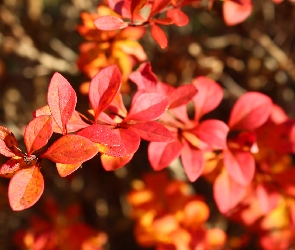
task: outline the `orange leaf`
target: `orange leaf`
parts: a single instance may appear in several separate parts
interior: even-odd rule
[[[23,210],[30,207],[36,203],[39,199],[43,192],[44,188],[44,180],[38,165],[34,165],[34,166],[29,168],[20,170],[14,175],[9,184],[8,193],[9,202],[11,207],[14,211],[18,211]]]
[[[68,164],[56,163],[56,167],[58,172],[61,177],[63,177],[67,176],[72,173],[76,170],[81,166],[82,162],[80,163],[72,164]]]
[[[164,49],[166,48],[168,44],[168,40],[166,35],[162,29],[157,25],[156,26],[155,24],[151,26],[151,35],[153,39],[157,42],[162,49]]]
[[[124,166],[125,165],[133,158],[133,154],[125,156],[119,157],[117,157],[109,156],[105,154],[101,154],[101,161],[103,166],[106,171],[112,171]]]
[[[15,146],[17,147],[18,145],[17,141],[13,133],[8,129],[4,127],[0,126],[0,154],[1,154],[7,157],[11,157],[15,156],[18,152],[16,151]]]
[[[53,143],[45,153],[40,157],[47,158],[54,162],[58,163],[67,164],[76,164],[87,161],[92,158],[98,153],[98,149],[94,143],[88,139],[82,136],[72,134],[63,136]]]
[[[53,76],[50,82],[48,89],[47,99],[49,108],[54,119],[57,124],[61,130],[63,134],[67,134],[66,126],[74,111],[76,106],[77,98],[75,91],[67,80],[60,74],[56,72]]]
[[[27,126],[24,133],[24,139],[28,154],[30,155],[30,154],[46,145],[51,136],[53,132],[52,120],[51,116],[43,116],[45,115],[37,117],[30,122]]]
[[[18,171],[23,168],[27,167],[27,165],[23,160],[21,157],[15,156],[10,159],[0,167],[0,175],[1,177],[10,178]]]

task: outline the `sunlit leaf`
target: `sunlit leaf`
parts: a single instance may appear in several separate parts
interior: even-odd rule
[[[27,167],[27,165],[23,160],[21,157],[15,156],[14,156],[3,164],[0,168],[0,175],[1,177],[10,178],[18,171],[23,168]]]
[[[81,163],[69,164],[56,163],[56,167],[58,172],[61,177],[63,177],[67,176],[72,173],[80,167],[81,167],[82,161]]]
[[[172,0],[155,0],[151,3],[153,3],[152,8],[150,13],[149,18],[153,16],[155,14],[159,12],[167,6],[168,6],[171,1]]]
[[[131,0],[131,10],[132,18],[132,22],[134,22],[134,18],[135,16],[143,7],[148,1],[149,0]]]
[[[166,110],[169,104],[169,99],[166,95],[159,93],[142,93],[133,98],[130,110],[127,116],[124,121],[134,120],[143,121],[157,120]]]
[[[188,24],[189,22],[189,17],[182,11],[178,8],[174,8],[169,10],[166,12],[167,17],[169,17],[173,19],[175,25],[178,26],[184,26]]]
[[[150,163],[154,170],[158,171],[163,169],[169,166],[170,163],[177,158],[178,158],[181,152],[182,147],[182,143],[177,140],[174,141],[169,143],[161,142],[152,142],[149,144],[148,151],[148,158]]]
[[[201,140],[209,145],[214,149],[222,149],[226,148],[226,140],[229,129],[227,125],[223,122],[218,120],[208,119],[203,121],[193,130],[193,131],[196,136]]]
[[[260,205],[260,208],[265,215],[266,215],[277,206],[281,197],[281,195],[278,190],[273,184],[269,183],[261,183],[257,185],[256,189],[256,193],[258,201]]]
[[[250,15],[253,9],[252,2],[251,0],[244,0],[236,1],[230,0],[228,1],[224,1],[223,6],[223,15],[225,23],[229,26],[235,25],[240,23],[247,19]]]
[[[192,99],[197,93],[198,92],[195,86],[191,84],[189,85],[183,85],[179,87],[172,92],[169,97],[170,97],[170,103],[169,108],[175,108],[182,105],[186,105],[188,102],[192,100]]]
[[[97,29],[108,31],[113,30],[122,29],[128,27],[128,23],[124,22],[121,18],[114,16],[100,16],[94,21],[94,25],[95,25]]]
[[[155,24],[151,26],[151,34],[152,38],[156,41],[161,48],[164,49],[166,48],[168,44],[168,40],[166,35],[165,32],[157,25]]]
[[[87,161],[92,158],[98,153],[98,149],[94,143],[88,139],[82,136],[72,134],[68,135],[64,135],[53,143],[43,155],[40,156],[43,158],[47,158],[56,163],[69,164],[76,164]]]
[[[196,87],[198,91],[198,92],[193,99],[195,111],[195,120],[199,120],[204,114],[206,114],[216,108],[221,101],[223,96],[223,92],[222,89],[216,82],[209,78],[201,76],[194,79],[193,83]]]
[[[66,134],[67,132],[66,126],[74,111],[76,106],[77,98],[76,94],[74,90],[68,81],[59,73],[55,73],[52,78],[49,85],[48,90],[47,99],[49,108],[54,119],[58,126],[61,130],[63,134]]]
[[[24,134],[24,141],[29,155],[35,151],[45,146],[52,135],[53,131],[52,121],[52,117],[43,115],[35,118],[27,125]]]
[[[272,106],[273,104],[271,99],[267,96],[263,94],[256,92],[247,92],[239,98],[233,107],[230,116],[228,124],[231,130],[253,130],[257,128],[266,122],[272,111]]]
[[[0,154],[1,154],[7,157],[12,157],[18,154],[18,151],[14,148],[18,146],[18,145],[17,141],[13,133],[8,129],[4,127],[0,126]]]
[[[136,152],[139,146],[140,142],[140,137],[133,131],[129,129],[122,129],[120,128],[116,129],[112,129],[106,126],[101,125],[97,124],[90,125],[86,128],[81,130],[77,134],[87,138],[96,143],[99,152],[109,155],[109,156],[120,157],[132,154]]]
[[[190,147],[188,143],[184,143],[181,153],[181,160],[186,174],[188,178],[191,182],[193,182],[201,175],[204,168],[205,159],[204,158],[203,153],[199,150]]]
[[[113,171],[124,166],[133,158],[133,154],[125,156],[119,157],[115,157],[104,154],[101,154],[101,161],[103,166],[106,171]]]
[[[246,188],[243,186],[234,181],[224,169],[218,176],[215,181],[213,185],[213,191],[214,199],[221,213],[226,213],[228,212],[236,206],[244,197],[246,193]]]
[[[138,90],[153,91],[157,90],[156,89],[156,85],[158,81],[157,77],[152,71],[151,65],[150,62],[146,62],[141,64],[137,71],[132,72],[129,77],[131,81],[133,81],[137,86]]]
[[[39,199],[43,192],[44,188],[44,180],[37,164],[35,166],[18,171],[12,178],[9,184],[8,191],[8,195],[9,201],[11,208],[15,211],[23,210],[30,207],[36,203]]]
[[[170,142],[174,140],[174,137],[168,129],[162,125],[157,122],[153,121],[142,122],[144,123],[137,122],[139,123],[128,124],[128,127],[136,132],[143,139],[149,141],[166,142]]]
[[[229,174],[235,181],[241,185],[246,186],[252,181],[254,176],[255,170],[255,161],[253,156],[250,152],[239,150],[224,150],[223,153],[224,160],[224,164]]]
[[[95,122],[100,113],[106,109],[115,97],[118,92],[121,85],[121,75],[120,71],[116,65],[111,65],[101,70],[95,75],[91,81],[89,89],[89,99],[91,106],[95,113]]]

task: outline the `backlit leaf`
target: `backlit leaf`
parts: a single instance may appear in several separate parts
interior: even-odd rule
[[[56,163],[56,167],[58,172],[61,177],[63,177],[67,176],[72,173],[80,167],[83,162],[80,163],[70,164],[68,164]]]
[[[177,140],[174,141],[169,143],[161,142],[152,142],[149,144],[148,151],[148,158],[151,165],[153,169],[157,171],[165,168],[168,167],[171,162],[177,158],[178,158],[181,152],[182,146],[183,146],[181,142]]]
[[[132,18],[132,22],[134,22],[134,17],[143,7],[148,1],[146,0],[131,0],[131,10]]]
[[[129,129],[124,129],[120,128],[116,129],[112,129],[106,126],[101,125],[97,124],[90,125],[86,128],[81,130],[77,134],[87,138],[96,143],[99,152],[109,155],[109,156],[120,157],[132,154],[136,152],[139,146],[140,142],[140,137],[133,131]]]
[[[150,62],[146,62],[141,64],[137,71],[131,73],[129,77],[131,81],[133,81],[137,86],[138,90],[142,90],[149,91],[151,92],[156,90],[156,85],[158,81],[157,77],[152,71]]]
[[[263,94],[256,92],[247,92],[239,98],[233,107],[230,116],[228,124],[231,130],[253,130],[257,128],[266,122],[272,111],[272,100],[267,96]]]
[[[170,103],[169,108],[175,108],[182,105],[185,105],[192,100],[192,99],[197,93],[198,92],[195,86],[191,84],[189,85],[183,85],[174,90],[170,95]]]
[[[151,3],[153,3],[151,11],[149,17],[149,19],[155,14],[159,12],[167,6],[168,6],[171,1],[172,0],[155,0]]]
[[[257,185],[256,190],[256,194],[258,201],[260,205],[260,208],[265,215],[266,215],[277,206],[281,197],[281,195],[278,190],[276,186],[270,183],[261,183]]]
[[[17,148],[18,144],[17,141],[13,133],[8,129],[4,127],[0,126],[0,154],[1,154],[7,157],[12,157],[19,153],[17,151],[15,148],[15,145]]]
[[[53,131],[52,121],[52,117],[43,115],[35,118],[28,124],[25,130],[24,135],[24,141],[29,155],[33,153],[35,151],[45,146],[52,135]]]
[[[222,149],[226,148],[226,140],[229,129],[227,125],[223,122],[218,120],[209,119],[201,122],[194,130],[194,134],[201,140],[209,145],[214,149]]]
[[[34,165],[34,166],[29,168],[23,169],[17,172],[12,178],[9,184],[8,190],[8,194],[9,202],[11,207],[14,211],[18,211],[23,210],[30,207],[36,203],[39,199],[43,192],[44,188],[44,180],[38,165]]]
[[[235,181],[241,185],[246,186],[252,181],[254,176],[255,170],[255,161],[253,156],[250,152],[239,150],[224,150],[223,153],[224,160],[224,164],[229,174]]]
[[[0,168],[0,176],[7,178],[11,178],[16,172],[23,168],[27,167],[27,165],[23,160],[21,157],[15,156],[14,156],[3,164]]]
[[[151,34],[152,38],[156,41],[161,48],[164,49],[166,48],[168,44],[168,40],[166,35],[165,32],[157,25],[155,24],[151,26]]]
[[[49,85],[48,90],[47,99],[49,108],[54,119],[58,126],[61,130],[63,134],[66,134],[67,132],[66,126],[74,111],[76,106],[77,98],[76,94],[74,90],[68,81],[59,73],[55,73],[52,78]]]
[[[204,164],[205,162],[203,154],[201,151],[190,147],[188,143],[185,143],[182,149],[181,154],[181,160],[186,174],[188,178],[191,182],[193,182],[201,175],[204,168]]]
[[[213,191],[214,199],[221,213],[226,213],[228,212],[236,206],[244,197],[246,193],[246,188],[243,186],[234,181],[229,175],[227,171],[223,170],[218,176],[215,181],[213,187]]]
[[[253,8],[251,0],[244,0],[236,1],[230,0],[228,1],[224,1],[223,6],[223,15],[225,23],[229,26],[235,25],[240,23],[242,22],[249,17],[251,13]]]
[[[40,156],[43,158],[47,158],[56,163],[69,164],[76,164],[87,161],[92,158],[98,153],[98,149],[94,143],[88,139],[82,136],[72,134],[68,135],[64,135],[53,143],[43,155]]]
[[[103,166],[106,171],[113,171],[124,166],[133,158],[133,154],[125,156],[119,157],[115,157],[104,154],[101,154],[101,161]]]
[[[128,27],[128,23],[124,22],[121,18],[114,16],[100,16],[94,21],[94,25],[95,25],[97,29],[102,30],[108,31],[113,30],[122,29]]]
[[[166,95],[159,93],[140,93],[142,94],[138,95],[133,98],[130,110],[127,116],[124,121],[134,120],[143,121],[157,120],[166,110],[169,104],[169,99]]]
[[[119,68],[115,65],[111,65],[101,70],[95,75],[91,81],[89,89],[89,99],[91,106],[95,113],[95,121],[96,121],[100,113],[106,109],[115,97],[118,92],[121,85],[121,74]]]
[[[170,131],[165,127],[157,122],[153,121],[149,121],[142,123],[138,123],[128,124],[128,127],[136,132],[143,139],[149,141],[166,142],[170,142],[174,140],[174,138]]]
[[[201,76],[194,79],[193,83],[197,89],[198,93],[193,99],[195,111],[195,120],[197,121],[205,114],[206,114],[216,108],[221,101],[223,97],[223,93],[222,89],[216,82],[209,78]]]
[[[189,23],[189,19],[187,15],[182,11],[178,8],[174,8],[169,10],[166,12],[167,17],[169,17],[173,19],[175,25],[178,26],[184,26],[188,24]]]

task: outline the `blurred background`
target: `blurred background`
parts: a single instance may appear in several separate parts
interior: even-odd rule
[[[295,114],[295,100],[294,96],[295,86],[295,4],[288,1],[276,4],[271,1],[258,0],[253,2],[254,10],[250,18],[238,25],[229,27],[224,24],[222,13],[222,2],[215,1],[212,8],[208,10],[208,1],[199,1],[195,7],[185,7],[184,11],[190,16],[190,22],[186,27],[165,26],[165,31],[169,39],[168,48],[163,50],[152,40],[148,31],[140,40],[154,71],[160,80],[175,86],[188,82],[200,75],[205,75],[220,83],[224,91],[224,99],[219,107],[207,116],[227,121],[231,107],[238,97],[249,90],[259,91],[268,95],[293,118]],[[0,4],[0,125],[9,128],[19,140],[20,148],[24,148],[22,137],[25,126],[32,118],[32,112],[47,104],[46,96],[48,85],[54,72],[59,72],[70,82],[77,92],[78,98],[77,110],[84,114],[89,107],[87,95],[81,93],[81,84],[90,79],[78,67],[76,63],[79,53],[79,47],[86,40],[77,32],[77,26],[81,25],[80,12],[96,13],[100,1],[92,0],[2,0]],[[147,142],[142,142],[140,149],[130,163],[125,167],[112,172],[106,172],[101,165],[98,157],[82,165],[83,167],[67,178],[60,178],[52,162],[44,162],[41,169],[45,179],[45,190],[40,200],[32,208],[19,212],[13,212],[8,203],[7,193],[8,179],[0,178],[0,249],[19,249],[16,245],[16,233],[30,226],[32,216],[37,216],[46,220],[48,216],[45,207],[49,199],[54,199],[61,213],[74,204],[80,207],[80,212],[76,214],[81,222],[85,223],[95,230],[107,232],[108,242],[106,249],[116,250],[123,249],[147,249],[138,246],[133,236],[133,222],[128,217],[130,207],[126,200],[126,194],[130,190],[133,181],[152,171],[147,159]],[[211,187],[201,179],[192,185],[200,193],[205,195],[212,208],[211,213],[218,213],[211,198]],[[0,165],[7,160],[0,155]],[[134,87],[131,83],[131,94]]]

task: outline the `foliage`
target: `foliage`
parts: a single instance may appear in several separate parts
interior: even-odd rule
[[[88,83],[80,86],[80,90],[88,96],[88,112],[79,112],[77,106],[80,101],[74,88],[62,74],[54,72],[47,89],[47,104],[33,112],[33,118],[24,128],[23,139],[26,152],[20,148],[19,141],[9,128],[0,125],[0,154],[9,159],[0,167],[0,176],[9,179],[8,194],[9,205],[13,211],[21,211],[31,207],[42,197],[45,187],[43,170],[47,160],[53,162],[60,177],[71,178],[81,166],[86,164],[99,156],[103,169],[108,172],[117,171],[132,162],[145,142],[149,142],[145,153],[152,170],[158,173],[142,175],[142,179],[131,182],[132,189],[125,194],[130,210],[129,216],[134,222],[134,232],[137,243],[143,247],[153,247],[158,250],[222,249],[240,249],[250,244],[267,249],[286,249],[294,246],[295,209],[294,168],[291,157],[295,152],[295,121],[269,96],[258,91],[246,91],[240,94],[228,113],[228,117],[215,117],[213,112],[221,106],[225,92],[219,83],[207,76],[195,76],[187,83],[171,85],[157,76],[140,39],[149,36],[163,49],[169,49],[169,39],[164,30],[172,25],[180,27],[187,25],[192,17],[186,13],[185,8],[201,9],[201,1],[137,0],[110,0],[99,5],[96,13],[81,12],[82,24],[77,26],[77,31],[88,40],[80,45],[77,65],[90,79]],[[15,242],[22,248],[43,249],[102,249],[108,236],[74,220],[80,216],[80,211],[70,208],[64,213],[59,213],[55,203],[48,199],[44,209],[50,221],[33,216],[28,230],[17,233]],[[252,0],[226,0],[221,5],[225,25],[233,26],[244,22],[255,11]],[[210,215],[218,214],[224,220],[239,224],[244,232],[234,237],[225,227],[211,221]],[[202,196],[193,184],[202,179],[209,189]],[[217,1],[207,1],[207,9],[212,10]],[[210,196],[212,205],[206,204]],[[277,5],[282,1],[271,1]],[[172,169],[176,163],[177,170]]]

